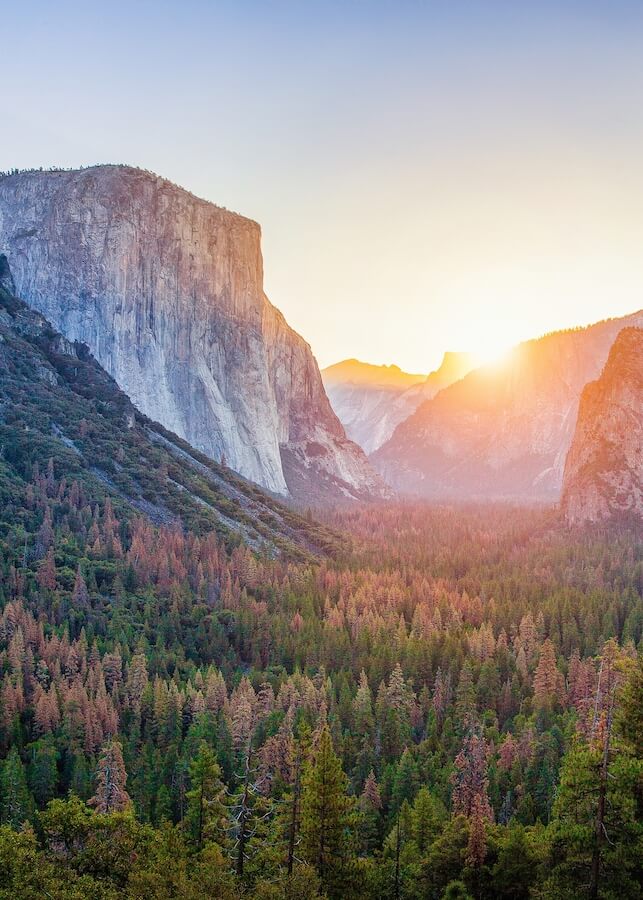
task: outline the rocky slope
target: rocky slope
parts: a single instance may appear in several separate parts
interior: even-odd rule
[[[5,257],[0,256],[0,440],[3,450],[0,460],[0,500],[7,508],[27,502],[35,464],[43,474],[52,464],[58,478],[77,483],[89,504],[109,495],[121,518],[143,515],[156,524],[181,524],[199,535],[215,531],[233,546],[241,540],[253,548],[272,554],[284,552],[290,558],[307,559],[320,552],[331,552],[344,545],[337,535],[320,525],[303,518],[227,468],[215,463],[161,426],[142,415],[89,353],[86,346],[63,338],[43,316],[16,299],[6,287],[12,283]]]
[[[368,453],[372,453],[390,438],[398,424],[411,415],[423,401],[432,397],[440,390],[467,374],[474,366],[471,355],[464,353],[445,353],[441,366],[427,376],[405,373],[396,366],[374,366],[354,360],[346,360],[322,370],[322,377],[331,403],[348,435]]]
[[[612,347],[606,364],[600,377],[586,386],[581,397],[575,433],[565,464],[562,499],[562,508],[569,524],[594,522],[623,513],[630,513],[643,520],[643,328],[626,328],[620,332]]]
[[[264,295],[259,226],[254,222],[213,205],[150,173],[122,166],[101,166],[78,171],[30,172],[0,177],[0,249],[8,258],[18,295],[50,320],[70,340],[83,341],[139,409],[215,460],[224,458],[231,468],[273,492],[308,501],[330,496],[353,497],[382,496],[387,491],[359,448],[348,440],[326,397],[318,368],[308,345],[293,331]]]
[[[396,429],[391,439],[370,458],[392,486],[404,493],[433,498],[557,501],[560,496],[565,460],[575,428],[580,396],[585,385],[599,375],[616,335],[625,325],[643,325],[643,311],[621,319],[608,320],[586,328],[554,333],[516,346],[505,363],[480,367],[424,403]]]

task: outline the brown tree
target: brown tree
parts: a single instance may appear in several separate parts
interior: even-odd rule
[[[89,802],[99,813],[111,813],[125,810],[130,805],[130,798],[125,789],[127,776],[123,759],[121,745],[117,740],[109,739],[103,747],[100,754],[98,775],[96,792]]]

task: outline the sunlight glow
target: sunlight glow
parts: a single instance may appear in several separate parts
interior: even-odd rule
[[[492,339],[483,341],[472,350],[479,366],[494,365],[499,365],[506,361],[512,349],[513,345],[509,342],[504,342],[500,339]]]

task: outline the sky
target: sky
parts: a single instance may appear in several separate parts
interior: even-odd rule
[[[444,350],[469,350],[490,358],[511,344],[553,330],[624,314],[643,307],[643,2],[456,0],[441,2],[354,0],[318,2],[215,2],[48,2],[28,1],[2,9],[0,169],[122,162],[153,170],[201,196],[261,222],[266,292],[311,345],[322,367],[349,356],[424,373],[436,367]]]

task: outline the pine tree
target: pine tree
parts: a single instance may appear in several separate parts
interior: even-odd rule
[[[37,581],[42,590],[55,591],[57,586],[56,577],[56,569],[53,548],[50,548],[45,558],[40,565],[37,574]]]
[[[416,763],[410,751],[406,748],[401,757],[396,770],[393,786],[391,800],[391,808],[393,812],[397,812],[404,801],[411,803],[414,799],[418,789],[419,783],[419,778]]]
[[[76,609],[81,610],[86,610],[89,605],[89,593],[79,565],[77,569],[74,587],[72,595],[72,601]]]
[[[473,671],[469,659],[466,659],[462,667],[456,693],[456,717],[462,731],[466,731],[472,725],[476,718],[476,698],[475,687],[473,681]]]
[[[29,784],[38,808],[43,808],[49,800],[55,797],[58,779],[57,763],[59,756],[51,736],[39,740],[29,747],[29,761],[28,776]]]
[[[447,811],[442,802],[432,795],[428,788],[425,786],[420,789],[415,799],[411,812],[411,835],[420,853],[426,852],[441,830],[447,817]]]
[[[640,759],[643,759],[643,653],[640,653],[624,683],[620,698],[619,708],[616,715],[616,726],[623,742],[629,753]]]
[[[227,823],[227,809],[225,799],[225,787],[221,779],[221,771],[214,753],[206,743],[202,741],[197,755],[190,764],[189,769],[190,789],[186,793],[187,807],[186,818],[190,833],[197,850],[201,850],[206,842],[214,842],[225,845],[225,831]]]
[[[229,806],[233,844],[231,850],[231,854],[236,874],[240,879],[244,874],[246,861],[252,857],[257,849],[256,844],[265,838],[265,822],[271,816],[272,806],[269,800],[262,794],[262,780],[253,764],[253,751],[249,745],[242,761],[243,769],[239,776],[240,786],[235,795],[231,798]]]
[[[454,814],[471,817],[475,809],[479,809],[480,814],[490,822],[493,818],[493,814],[488,797],[487,753],[488,748],[484,738],[478,731],[473,731],[465,738],[462,748],[455,761],[455,771],[452,776],[453,791],[452,800]]]
[[[122,811],[128,808],[130,804],[130,798],[125,788],[127,776],[123,759],[121,743],[114,739],[109,739],[102,748],[100,753],[96,792],[89,802],[98,812],[107,813]]]
[[[29,819],[33,812],[33,801],[29,790],[24,766],[15,745],[10,750],[6,759],[0,765],[0,821],[18,829]]]
[[[548,639],[543,643],[537,668],[534,677],[534,703],[537,708],[551,708],[562,699],[564,683],[562,674],[557,668],[555,651],[552,642]]]
[[[288,877],[292,876],[295,859],[295,853],[299,840],[299,835],[301,824],[301,806],[302,776],[308,733],[297,740],[294,748],[292,764],[293,774],[293,784],[289,795],[285,798],[288,805],[286,813],[287,829],[287,867]]]
[[[373,851],[378,843],[380,831],[380,813],[382,806],[382,802],[379,787],[372,769],[366,780],[363,791],[359,799],[359,810],[360,814],[359,831],[362,850],[367,854]]]
[[[322,730],[313,760],[305,768],[302,783],[301,845],[304,858],[314,866],[320,877],[322,885],[331,897],[341,897],[342,881],[346,879],[353,822],[352,810],[353,802],[347,795],[348,780],[342,769],[340,760],[334,752],[329,729],[326,725]]]
[[[480,896],[480,881],[481,869],[487,854],[486,823],[488,819],[488,812],[480,795],[474,798],[470,821],[470,830],[466,858],[467,865],[473,870],[476,889],[476,894]]]

